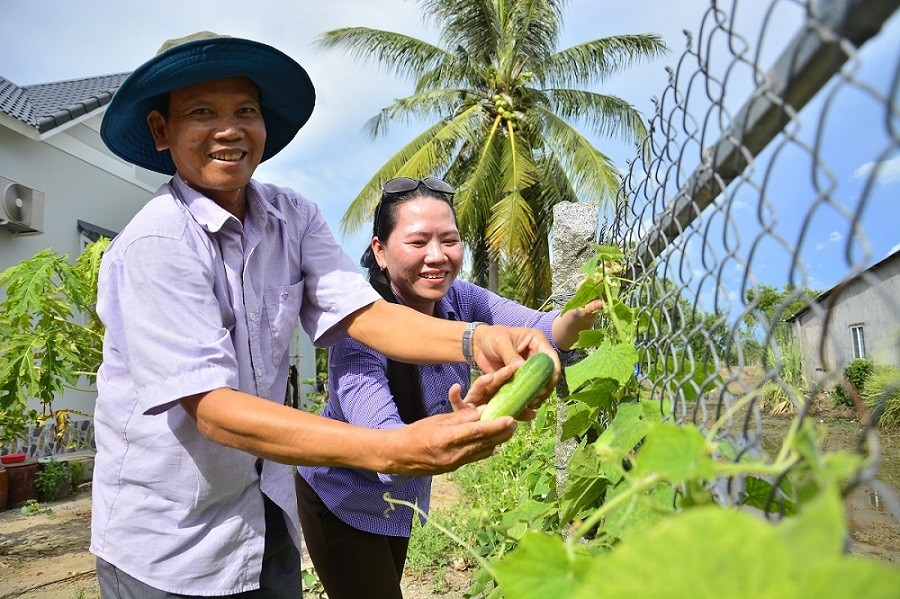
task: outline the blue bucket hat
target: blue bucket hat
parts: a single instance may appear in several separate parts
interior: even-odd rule
[[[262,161],[271,158],[286,146],[310,117],[315,103],[315,89],[307,73],[296,61],[273,47],[250,40],[217,35],[209,32],[200,33],[166,42],[155,57],[140,66],[128,76],[115,93],[104,115],[101,127],[101,137],[112,152],[132,164],[171,176],[177,171],[169,151],[157,151],[146,119],[149,112],[169,92],[209,80],[243,76],[253,81],[259,90],[261,112],[265,123],[267,136]]]

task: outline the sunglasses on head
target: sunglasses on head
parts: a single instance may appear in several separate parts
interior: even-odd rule
[[[451,185],[439,178],[431,177],[420,179],[405,177],[398,177],[389,180],[383,184],[382,189],[383,193],[390,194],[396,194],[409,192],[414,190],[421,184],[435,192],[454,195],[456,191]]]

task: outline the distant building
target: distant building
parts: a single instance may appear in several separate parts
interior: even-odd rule
[[[789,318],[794,336],[801,343],[804,375],[811,382],[837,381],[847,363],[858,358],[869,358],[878,363],[900,367],[900,251],[896,251],[865,270],[819,295],[812,304]]]

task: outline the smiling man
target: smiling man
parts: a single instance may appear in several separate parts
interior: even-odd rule
[[[308,119],[314,107],[314,89],[303,67],[277,49],[252,41],[203,33],[168,43],[122,83],[105,113],[100,135],[113,152],[131,163],[173,176],[111,243],[101,263],[97,310],[106,327],[95,414],[97,454],[93,479],[92,541],[102,596],[154,598],[191,596],[294,597],[301,596],[295,465],[338,465],[409,475],[439,473],[487,456],[516,430],[513,419],[480,422],[477,411],[463,404],[458,389],[448,396],[460,411],[423,420],[400,431],[374,431],[284,407],[289,363],[288,349],[297,319],[317,345],[328,346],[348,336],[400,360],[412,362],[462,362],[471,357],[490,373],[477,379],[465,400],[468,404],[485,402],[528,354],[553,351],[545,336],[533,328],[483,327],[463,345],[467,323],[439,320],[380,299],[335,242],[317,206],[292,190],[252,180],[256,167],[286,146]]]

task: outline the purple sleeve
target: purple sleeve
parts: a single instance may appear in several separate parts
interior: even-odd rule
[[[538,329],[545,335],[554,349],[561,353],[565,353],[556,346],[552,334],[552,324],[561,311],[557,309],[547,312],[538,311],[498,295],[488,290],[467,282],[458,282],[453,285],[457,294],[456,300],[461,320],[470,321],[479,321],[487,323],[515,327],[529,327]]]

